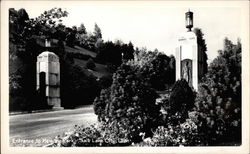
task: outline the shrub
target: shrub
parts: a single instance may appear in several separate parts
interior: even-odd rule
[[[113,76],[113,82],[110,89],[103,90],[98,98],[95,99],[94,108],[99,120],[107,122],[111,122],[116,120],[120,123],[124,119],[127,123],[126,128],[122,128],[127,130],[129,134],[129,139],[134,142],[138,141],[140,140],[139,133],[142,132],[146,132],[147,135],[150,135],[151,129],[157,126],[158,120],[160,113],[160,107],[154,103],[157,96],[156,92],[143,82],[142,78],[136,71],[135,67],[129,65],[123,64],[116,72]]]
[[[101,136],[99,128],[94,125],[89,126],[91,127],[86,127],[75,125],[73,131],[65,132],[61,137],[60,135],[56,137],[54,142],[52,146],[67,147],[88,146],[98,146],[99,143],[98,138]]]
[[[111,101],[110,98],[110,92],[111,92],[110,88],[106,88],[108,89],[102,89],[100,93],[100,96],[95,98],[93,105],[94,107],[94,111],[97,116],[98,114],[98,121],[105,121],[105,117],[107,113],[106,112],[106,108],[107,104]]]
[[[112,75],[104,75],[106,76],[102,76],[99,81],[101,88],[104,89],[110,87],[112,83]]]
[[[101,129],[102,135],[100,139],[102,140],[102,145],[107,146],[127,146],[131,144],[133,142],[129,139],[132,137],[128,136],[131,134],[129,129],[127,129],[129,122],[129,120],[127,119],[123,119],[121,120],[113,120],[115,121],[105,123],[101,125]]]
[[[177,81],[176,82],[173,86],[170,96],[169,103],[169,109],[168,111],[170,115],[175,115],[180,114],[180,120],[185,120],[188,116],[188,111],[194,107],[195,94],[186,81],[187,80],[182,79]]]
[[[91,57],[90,60],[89,58],[86,64],[86,68],[93,70],[96,66],[95,63]]]
[[[165,127],[163,126],[159,126],[153,133],[153,134],[152,138],[148,138],[144,139],[142,143],[138,144],[138,146],[188,146],[201,145],[197,128],[197,126],[191,119],[187,119],[185,122],[177,125],[169,125]]]
[[[225,45],[224,50],[219,51],[219,56],[215,59],[213,61],[208,68],[208,72],[202,82],[199,86],[199,92],[195,104],[198,115],[200,128],[199,129],[200,135],[202,135],[207,145],[239,145],[241,142],[241,45],[239,41],[237,45],[231,44],[233,43],[225,38]]]
[[[58,136],[54,139],[54,143],[50,146],[57,147],[69,147],[96,146],[118,146],[127,145],[131,144],[131,143],[127,136],[127,130],[121,128],[123,128],[122,122],[113,121],[112,123],[101,123],[93,125],[86,127],[75,125],[73,131],[67,132],[65,132],[62,136]]]
[[[108,71],[108,72],[113,73],[117,70],[117,66],[116,66],[111,63],[107,63],[106,66],[106,67]]]

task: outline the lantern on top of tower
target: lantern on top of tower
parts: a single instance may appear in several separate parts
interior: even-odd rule
[[[187,27],[189,32],[190,30],[191,32],[191,28],[193,27],[193,11],[192,13],[189,9],[189,11],[185,13],[186,29]]]

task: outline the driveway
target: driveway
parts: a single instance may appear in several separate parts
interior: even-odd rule
[[[97,122],[97,117],[94,113],[93,106],[87,106],[77,109],[67,109],[59,111],[54,111],[38,113],[25,114],[15,115],[11,115],[9,120],[10,130],[10,146],[42,146],[51,143],[55,136],[64,134],[62,133],[73,129],[74,125],[82,125],[86,126]]]

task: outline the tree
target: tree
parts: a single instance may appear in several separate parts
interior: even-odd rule
[[[77,34],[76,26],[71,27],[73,28],[67,28],[68,32],[68,34],[66,36],[66,44],[71,47],[74,47],[76,40],[76,32]]]
[[[103,40],[101,39],[96,39],[94,35],[90,32],[89,32],[85,34],[83,33],[84,34],[77,33],[76,36],[79,45],[85,48],[95,52],[96,50],[97,52],[97,47],[98,49],[101,43],[102,45]]]
[[[29,18],[27,13],[24,8],[17,11],[14,9],[9,9],[9,17],[10,41],[9,39],[10,52],[9,63],[11,68],[10,71],[9,81],[10,83],[10,110],[14,109],[23,110],[30,110],[33,105],[28,103],[33,100],[35,95],[34,91],[35,87],[31,85],[35,82],[34,80],[34,76],[30,75],[33,71],[33,67],[29,64],[34,61],[33,58],[37,53],[38,51],[36,50],[32,52],[27,51],[28,47],[27,45],[30,41],[26,35],[25,30],[28,24]],[[33,45],[33,49],[36,49],[37,45]]]
[[[83,23],[80,25],[81,26],[77,28],[77,33],[80,34],[86,34],[86,32],[87,34],[86,29]]]
[[[60,18],[67,17],[68,13],[67,11],[64,11],[60,8],[53,8],[45,12],[41,14],[41,15],[34,19],[30,19],[28,23],[28,26],[25,31],[31,35],[44,36],[48,38],[54,38],[56,30],[56,26],[62,22],[62,19]]]
[[[174,68],[175,62],[174,57],[169,57],[163,53],[157,51],[151,52],[153,51],[146,51],[146,49],[140,49],[142,50],[137,49],[135,52],[134,58],[135,59],[130,62],[137,66],[138,70],[144,75],[145,82],[148,82],[154,88],[158,90],[164,90],[165,88],[165,83],[169,88],[175,81],[175,66]]]
[[[130,60],[134,58],[134,47],[132,43],[132,42],[127,43],[129,44],[121,44],[121,50],[123,51],[121,51],[123,54],[123,60]]]
[[[116,66],[117,68],[122,62],[121,50],[120,46],[116,45],[112,42],[110,41],[106,41],[108,42],[102,43],[104,44],[100,47],[97,55],[96,58],[100,63],[105,63],[103,64],[110,63]]]
[[[57,26],[56,24],[55,30],[55,34],[54,32],[53,37],[59,40],[60,41],[65,41],[66,39],[66,34],[67,36],[66,30],[66,26],[61,23],[60,22]]]
[[[97,40],[98,39],[102,39],[102,35],[101,30],[97,24],[95,23],[94,31],[93,34],[95,38],[96,42]]]
[[[208,68],[208,72],[202,82],[199,86],[199,92],[196,101],[195,105],[200,119],[200,133],[208,145],[222,145],[235,144],[239,145],[241,142],[241,44],[239,41],[235,46],[231,41],[226,38],[224,41],[224,49],[219,51],[219,55],[214,59]]]
[[[101,40],[97,48],[97,53],[96,60],[100,63],[106,64],[113,67],[114,65],[115,71],[119,65],[120,66],[123,61],[127,61],[133,59],[134,55],[133,56],[134,50],[134,48],[132,43],[130,41],[129,44],[124,43],[120,40],[116,40],[115,43],[111,41],[103,42]],[[98,42],[97,40],[97,42],[96,45]],[[123,54],[123,58],[122,56]]]
[[[201,71],[202,71],[199,75],[199,79],[201,79],[204,75],[205,74],[207,73],[207,65],[208,67],[207,60],[207,53],[206,55],[207,48],[205,40],[203,37],[204,35],[201,29],[199,28],[194,28],[194,30],[193,30],[197,37],[197,42],[199,45],[199,50],[198,55],[199,53],[198,57],[200,57],[203,63],[202,63],[201,67]]]
[[[21,8],[22,9],[19,9],[17,13],[18,15],[17,21],[18,23],[18,29],[21,30],[26,26],[26,22],[29,20],[29,16],[25,9]]]
[[[100,37],[99,40],[98,38],[95,44],[95,49],[98,50],[103,47],[103,41]]]

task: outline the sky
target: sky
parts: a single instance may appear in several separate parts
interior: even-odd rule
[[[218,3],[214,2],[208,2],[204,3],[196,1],[187,2],[157,1],[122,1],[118,2],[112,1],[70,1],[72,2],[64,1],[63,2],[57,1],[42,1],[38,2],[34,1],[30,2],[24,1],[26,2],[16,2],[13,8],[18,9],[25,8],[30,18],[37,17],[46,10],[48,10],[54,7],[59,7],[65,10],[69,13],[68,17],[63,18],[63,23],[67,26],[79,26],[82,22],[88,31],[93,32],[95,22],[101,29],[103,38],[105,41],[109,40],[113,41],[119,39],[126,43],[130,41],[134,44],[135,47],[145,47],[149,50],[157,49],[169,55],[173,54],[174,55],[177,44],[177,40],[180,34],[186,32],[185,23],[185,13],[190,9],[194,14],[194,26],[202,29],[207,46],[208,62],[215,58],[219,49],[223,49],[223,40],[226,36],[236,44],[238,38],[241,38],[242,32],[242,4],[231,2],[222,2]]]

